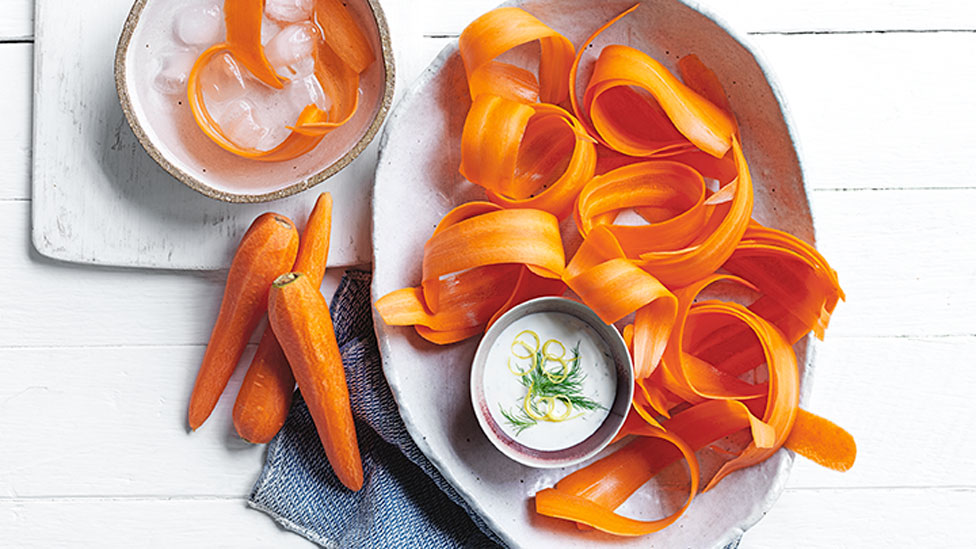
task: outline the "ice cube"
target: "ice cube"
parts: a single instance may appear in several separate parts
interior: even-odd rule
[[[217,121],[226,136],[234,143],[243,148],[257,148],[262,139],[269,133],[269,129],[259,123],[255,116],[255,108],[254,103],[247,99],[239,99],[232,102],[223,109]]]
[[[266,45],[271,38],[281,30],[281,26],[277,22],[267,18],[262,18],[261,33],[261,39],[262,45]]]
[[[177,38],[185,45],[203,47],[213,45],[219,41],[223,27],[223,19],[220,6],[215,4],[187,8],[179,12],[174,22],[174,31]]]
[[[288,82],[283,90],[275,90],[263,85],[248,88],[247,97],[254,101],[256,117],[268,125],[269,131],[260,141],[257,148],[261,150],[269,150],[281,143],[291,132],[290,127],[296,123],[301,112],[308,104],[313,103],[324,109],[328,107],[329,101],[313,74],[305,77]]]
[[[276,146],[292,132],[288,127],[294,125],[307,102],[298,105],[291,98],[292,91],[295,87],[295,82],[286,84],[286,89],[276,90],[263,85],[248,88],[248,97],[254,100],[257,117],[268,124],[269,132],[262,139],[257,148],[261,150],[268,150]]]
[[[271,150],[277,146],[288,137],[291,132],[291,130],[284,126],[277,126],[270,129],[270,131],[262,137],[256,148],[263,151]],[[293,122],[288,124],[290,125],[294,123]]]
[[[308,105],[313,103],[323,111],[327,111],[331,106],[332,102],[330,98],[326,96],[317,78],[313,75],[308,75],[298,79],[293,80],[288,86],[286,91],[292,104],[296,107],[299,113]]]
[[[231,89],[236,96],[229,101],[217,102],[207,95],[207,106],[213,116],[222,127],[226,124],[231,128],[239,125],[239,130],[225,129],[229,137],[231,131],[241,131],[242,138],[232,140],[240,145],[265,150],[272,148],[287,136],[290,131],[286,126],[294,125],[301,110],[292,104],[287,93],[290,84],[286,84],[286,89],[278,90],[264,84],[244,71],[242,80],[234,83]]]
[[[164,94],[176,94],[185,93],[187,79],[197,57],[197,53],[187,49],[172,50],[162,55],[158,60],[158,68],[152,84],[156,90]]]
[[[268,18],[283,22],[290,23],[311,19],[314,0],[266,0],[265,7],[265,14]]]
[[[240,66],[229,53],[224,53],[211,61],[203,70],[200,76],[201,86],[208,105],[226,102],[240,97],[245,93],[248,84],[247,80],[252,80],[246,72],[242,72]]]
[[[270,64],[280,76],[290,79],[298,78],[312,73],[314,69],[314,63],[313,52],[318,39],[318,29],[311,23],[298,23],[286,27],[272,37],[265,46],[265,53]]]

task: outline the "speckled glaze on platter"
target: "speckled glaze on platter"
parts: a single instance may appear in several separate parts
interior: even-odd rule
[[[698,496],[686,514],[664,531],[638,538],[621,538],[594,531],[582,532],[570,523],[536,515],[531,497],[580,466],[563,469],[533,469],[514,462],[496,450],[480,430],[468,395],[470,366],[478,341],[477,337],[449,346],[435,346],[420,338],[411,327],[388,327],[374,314],[384,371],[409,432],[426,455],[489,525],[509,545],[523,547],[721,547],[735,541],[774,504],[787,480],[794,455],[785,449],[759,465],[732,474],[710,492]],[[441,217],[455,205],[484,198],[482,192],[459,175],[461,129],[470,101],[456,43],[445,48],[393,110],[382,140],[373,197],[374,300],[393,290],[419,283],[423,246]],[[740,124],[745,152],[755,184],[755,217],[763,223],[814,243],[813,222],[796,146],[782,97],[754,47],[694,3],[671,0],[651,0],[603,34],[593,45],[594,54],[610,43],[624,43],[641,49],[673,69],[679,57],[695,52],[723,81]],[[592,2],[588,0],[530,1],[508,3],[522,7],[578,44],[603,22],[632,5],[631,1]],[[618,510],[624,515],[650,520],[670,513],[686,495],[684,467],[670,467],[635,494]],[[801,370],[801,404],[810,388],[814,346],[808,337],[795,346]],[[586,56],[580,68],[584,80],[594,56]],[[706,476],[718,467],[706,458],[702,466]],[[578,243],[568,242],[566,251],[569,258]]]

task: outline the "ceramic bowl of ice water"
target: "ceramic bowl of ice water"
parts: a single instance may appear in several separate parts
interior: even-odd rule
[[[291,160],[265,162],[238,156],[219,147],[197,126],[188,103],[187,78],[201,52],[225,39],[224,2],[220,0],[135,0],[122,32],[115,59],[116,84],[122,108],[134,133],[151,157],[178,180],[209,197],[230,202],[260,202],[282,198],[309,188],[329,178],[354,160],[375,137],[389,108],[394,89],[394,67],[388,27],[377,0],[345,0],[344,4],[371,46],[376,58],[359,76],[359,105],[351,120],[325,136],[315,148]],[[271,150],[287,136],[304,106],[314,103],[326,111],[331,100],[313,73],[312,47],[321,34],[314,15],[315,0],[265,0],[261,36],[267,59],[284,83],[282,90],[275,90],[257,80],[228,54],[214,59],[201,73],[206,107],[227,137],[241,148]]]

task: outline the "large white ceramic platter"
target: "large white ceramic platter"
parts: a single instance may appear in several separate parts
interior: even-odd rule
[[[698,497],[680,521],[658,533],[640,538],[619,538],[593,531],[585,532],[568,523],[535,515],[532,496],[541,489],[552,486],[572,469],[543,470],[524,467],[499,453],[480,431],[469,399],[469,369],[478,338],[447,346],[436,346],[421,339],[412,328],[387,327],[378,316],[374,317],[385,372],[408,430],[428,457],[497,534],[510,545],[525,547],[705,547],[726,545],[755,523],[776,500],[788,477],[793,455],[784,449],[760,465],[732,474],[715,489]],[[482,192],[458,175],[461,130],[469,104],[464,72],[456,44],[446,48],[393,110],[382,144],[373,197],[374,299],[399,288],[420,283],[422,248],[439,220],[450,208],[469,200],[483,199]],[[635,46],[675,69],[677,58],[694,52],[715,71],[726,87],[741,127],[744,148],[755,184],[755,218],[813,243],[813,226],[799,161],[781,100],[765,68],[742,40],[693,5],[674,0],[651,0],[601,36],[591,50],[595,53],[610,42]],[[528,0],[516,3],[578,44],[599,25],[630,5],[632,1]],[[683,466],[673,466],[642,488],[619,510],[630,517],[649,519],[666,515],[683,501],[686,475]],[[801,403],[810,384],[812,349],[804,339],[796,347],[802,370]],[[704,455],[703,475],[715,471],[714,459]],[[589,75],[586,60],[581,74]]]

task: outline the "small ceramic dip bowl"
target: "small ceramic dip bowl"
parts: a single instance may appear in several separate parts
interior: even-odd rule
[[[184,184],[209,197],[230,202],[249,203],[280,199],[312,187],[337,173],[356,158],[375,137],[389,109],[394,89],[394,63],[387,24],[378,0],[348,0],[344,3],[370,43],[375,59],[360,76],[358,109],[350,120],[329,134],[312,150],[290,160],[264,162],[240,157],[222,149],[208,138],[196,124],[188,105],[186,80],[189,69],[199,54],[209,46],[224,40],[223,0],[136,0],[125,23],[116,52],[115,67],[116,86],[123,111],[134,133],[147,152],[159,165]],[[266,127],[258,123],[262,111],[245,96],[232,115],[224,115],[231,129],[249,138],[271,128],[280,130],[286,126],[268,120]],[[265,45],[294,41],[286,13],[274,21],[266,14],[261,34]],[[302,87],[311,86],[301,74],[286,84],[286,92],[269,103],[271,111],[288,102],[301,102]],[[242,144],[265,151],[274,145]],[[265,134],[270,143],[278,143],[277,135]],[[274,5],[290,6],[288,2],[278,2]]]
[[[625,342],[615,327],[606,324],[588,307],[578,302],[558,297],[544,297],[522,303],[501,316],[484,335],[475,353],[470,381],[472,403],[480,426],[492,444],[508,457],[529,467],[552,468],[569,466],[589,459],[606,447],[622,427],[632,401],[634,382],[632,364]]]

